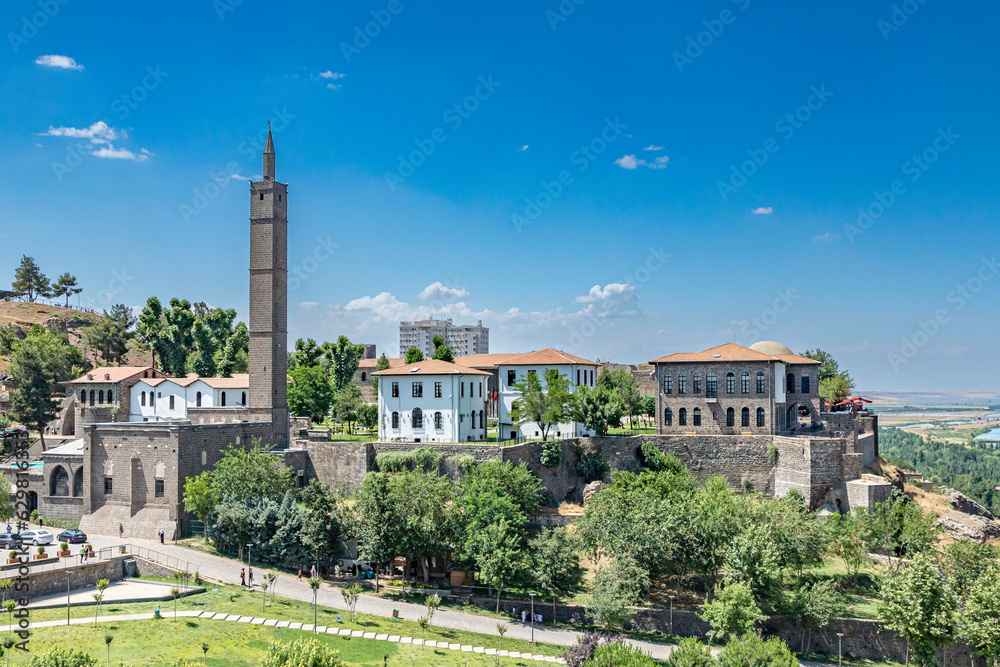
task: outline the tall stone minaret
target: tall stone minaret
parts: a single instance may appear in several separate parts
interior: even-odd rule
[[[254,418],[271,419],[273,432],[271,444],[281,447],[287,446],[289,437],[289,416],[287,402],[287,185],[275,181],[275,152],[269,124],[266,143],[263,154],[263,181],[251,183],[251,214],[249,350],[250,390],[249,406]]]

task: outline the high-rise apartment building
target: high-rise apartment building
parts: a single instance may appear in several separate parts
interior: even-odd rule
[[[434,351],[433,337],[438,336],[443,337],[446,345],[450,347],[455,357],[489,353],[489,328],[483,327],[480,319],[476,325],[455,326],[450,320],[439,320],[429,319],[427,320],[400,323],[399,334],[400,355],[405,356],[407,350],[412,347],[420,349],[426,357],[432,356]]]

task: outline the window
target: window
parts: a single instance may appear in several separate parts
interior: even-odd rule
[[[476,412],[472,410],[471,417],[471,428],[474,429],[476,428]]]
[[[395,398],[400,396],[399,395],[399,386],[398,382],[392,382],[391,389],[391,396]]]
[[[764,372],[760,371],[756,374],[756,392],[761,395],[767,391],[766,386],[766,381]]]
[[[361,375],[361,380],[362,382],[366,381],[367,377],[367,376],[366,372],[362,372]]]
[[[735,394],[735,375],[732,371],[726,374],[726,394]]]
[[[202,392],[198,391],[196,395],[196,407],[202,407]]]
[[[164,480],[160,479],[156,479],[154,482],[155,493],[155,497],[164,497]]]
[[[104,484],[104,495],[111,495],[113,492],[113,481],[111,477],[105,477]]]
[[[681,408],[678,412],[678,426],[687,426],[687,412],[686,408]]]
[[[791,393],[795,393],[795,378],[793,373],[788,373],[786,376],[786,392]]]
[[[672,394],[672,375],[668,373],[663,378],[662,385],[663,383],[663,394]]]
[[[741,393],[746,394],[750,393],[750,376],[749,372],[744,371],[741,375]]]
[[[465,396],[465,384],[464,382],[460,382],[460,395],[463,399]]]
[[[107,402],[112,404],[113,400],[113,390],[109,389],[107,393]]]
[[[810,394],[810,377],[804,374],[801,378],[801,394]]]
[[[81,390],[80,399],[81,405],[86,403],[86,390]]]
[[[442,430],[443,426],[442,425],[442,412],[434,412],[434,428],[437,430]]]
[[[412,397],[422,397],[423,395],[422,386],[422,382],[412,382],[411,389],[411,393]]]
[[[94,390],[90,390],[90,394],[89,399],[90,404],[92,407],[95,403],[95,392]]]
[[[169,409],[174,411],[175,407],[175,395],[171,394],[169,397]]]
[[[748,407],[744,407],[741,412],[741,426],[746,427],[750,427],[750,411]]]
[[[693,394],[700,394],[702,390],[702,379],[700,373],[693,373]]]
[[[672,418],[672,412],[670,408],[666,408],[664,412],[664,426],[672,426],[673,419]]]
[[[104,390],[100,390],[98,393],[98,400],[99,404],[103,404],[104,402],[104,394],[105,394]]]
[[[412,419],[412,429],[423,429],[423,417],[422,412],[420,408],[414,408],[411,415]]]
[[[264,200],[264,196],[263,192],[260,192],[259,195],[259,200],[262,201]]]
[[[579,387],[581,378],[581,373],[580,369],[577,369],[576,374],[576,383]]]
[[[680,373],[678,377],[678,394],[687,394],[687,375],[684,373]]]
[[[728,408],[726,414],[726,423],[727,427],[731,427],[735,426],[735,410],[732,408]]]
[[[481,430],[486,428],[485,418],[485,414],[483,410],[480,410],[479,413],[480,422],[480,426]]]
[[[481,381],[479,384],[479,392],[478,396],[481,398],[483,395],[483,384]]]
[[[765,420],[766,416],[764,408],[758,408],[756,415],[756,422],[758,427],[765,427]]]
[[[710,372],[706,374],[706,398],[717,398],[718,386],[717,376],[715,372]]]
[[[434,398],[442,398],[442,382],[434,382]]]
[[[224,390],[221,394],[221,406],[226,406],[227,404],[227,396],[225,391]]]
[[[516,371],[512,370],[507,370],[507,384],[509,387],[514,385],[516,381]]]
[[[150,391],[149,394],[150,400],[149,398],[149,403],[151,407],[155,406],[155,396],[154,392]]]
[[[144,391],[142,392],[141,393],[141,406],[145,406],[146,404],[146,392]]]
[[[56,466],[52,474],[50,481],[50,496],[70,496],[70,487],[69,476],[66,470],[61,466]]]
[[[700,427],[702,424],[702,416],[700,408],[694,408],[693,413],[693,426]]]
[[[391,418],[391,429],[399,429],[399,412],[393,412]]]

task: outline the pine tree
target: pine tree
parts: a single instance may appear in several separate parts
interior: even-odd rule
[[[15,272],[15,278],[12,287],[15,292],[21,292],[26,294],[29,302],[35,302],[39,296],[48,297],[52,295],[49,279],[43,274],[33,258],[22,256],[21,264]]]
[[[54,297],[65,296],[66,300],[66,308],[70,307],[68,303],[70,296],[78,294],[82,292],[82,288],[77,287],[77,279],[67,272],[61,275],[53,287],[51,294]]]

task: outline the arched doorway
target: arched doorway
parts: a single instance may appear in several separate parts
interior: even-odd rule
[[[73,496],[78,497],[83,496],[83,467],[79,467],[74,474],[73,487]]]
[[[37,492],[33,491],[29,491],[27,495],[27,509],[29,513],[33,511],[38,509],[38,497]]]

